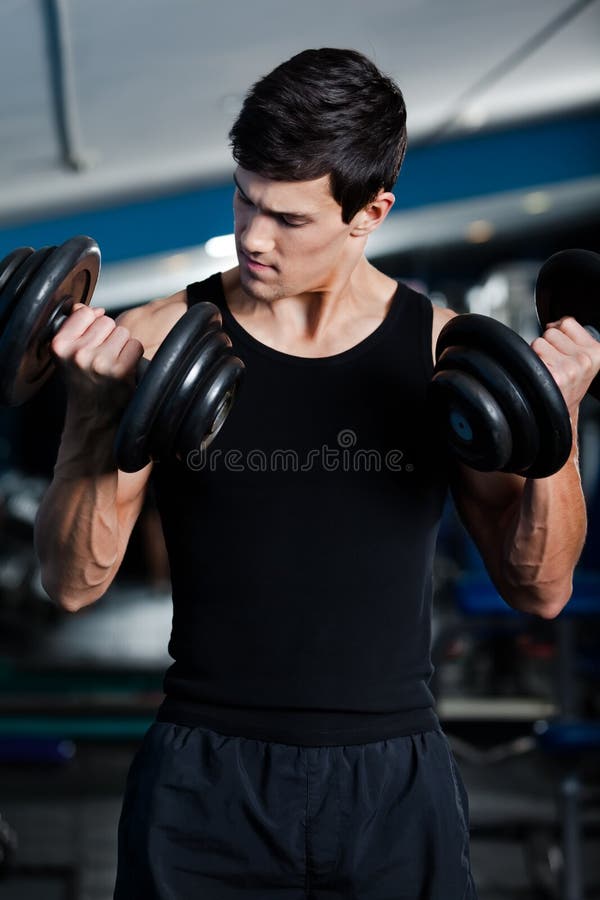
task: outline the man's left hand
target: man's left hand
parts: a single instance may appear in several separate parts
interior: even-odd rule
[[[548,323],[542,336],[537,338],[532,342],[531,347],[546,365],[556,381],[563,395],[571,417],[576,414],[579,406],[592,381],[600,371],[600,342],[593,337],[572,316],[566,316],[555,322]]]

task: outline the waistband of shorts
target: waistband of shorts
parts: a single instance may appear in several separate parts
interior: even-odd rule
[[[204,727],[227,736],[251,738],[266,742],[282,743],[298,746],[341,746],[370,743],[433,730],[441,732],[441,726],[435,710],[429,707],[390,713],[364,713],[340,711],[280,710],[225,707],[196,702],[184,701],[167,696],[159,709],[156,717],[156,721],[191,727]]]

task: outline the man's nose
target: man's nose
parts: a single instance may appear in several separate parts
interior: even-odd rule
[[[258,253],[269,253],[274,247],[273,227],[267,216],[258,213],[249,217],[242,231],[242,243],[244,251],[249,254]]]

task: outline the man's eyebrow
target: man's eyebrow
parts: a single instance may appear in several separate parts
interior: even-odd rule
[[[305,212],[279,211],[280,210],[265,209],[264,211],[271,215],[288,217],[293,218],[310,219],[312,214]],[[233,180],[235,185],[242,197],[252,202],[240,184],[235,174],[233,174]]]

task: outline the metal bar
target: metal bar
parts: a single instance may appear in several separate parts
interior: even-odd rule
[[[511,72],[559,32],[572,20],[597,0],[575,0],[503,59],[486,72],[461,94],[454,104],[454,108],[432,132],[418,142],[420,144],[428,144],[438,142],[457,125],[469,104]]]
[[[567,616],[562,616],[557,619],[555,623],[558,650],[557,661],[557,685],[558,697],[561,715],[565,718],[572,718],[577,716],[580,710],[579,693],[574,671],[576,650],[576,624],[573,619]]]
[[[580,798],[581,788],[577,774],[571,773],[564,777],[560,786],[560,804],[562,815],[562,844],[564,861],[562,881],[562,900],[584,900],[582,846],[582,829],[580,815]]]
[[[71,42],[68,27],[68,17],[66,0],[42,0],[45,19],[52,95],[56,130],[63,163],[69,168],[75,171],[80,171],[90,166],[83,150],[76,97],[74,68]]]

